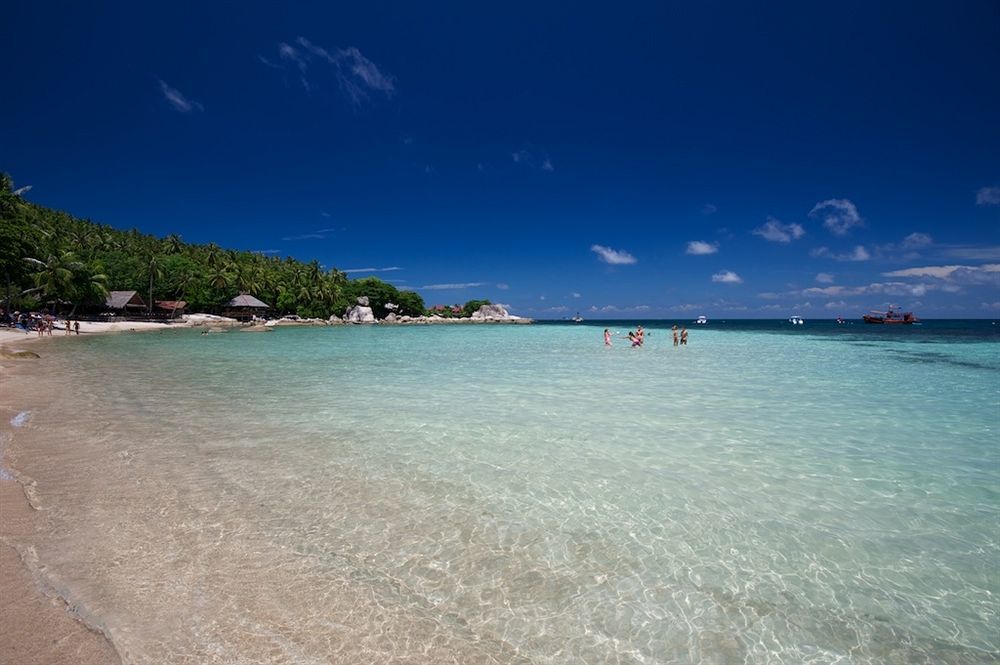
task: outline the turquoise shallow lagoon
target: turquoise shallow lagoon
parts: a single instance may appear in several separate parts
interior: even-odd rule
[[[746,321],[692,326],[689,346],[673,348],[667,323],[649,322],[645,347],[627,348],[627,322],[580,325],[293,328],[266,334],[176,332],[99,337],[53,346],[41,365],[55,399],[34,411],[11,445],[17,470],[35,479],[48,530],[34,543],[48,579],[133,662],[789,663],[991,663],[1000,661],[1000,333],[987,320],[897,328]],[[619,333],[610,349],[601,342],[605,325]]]

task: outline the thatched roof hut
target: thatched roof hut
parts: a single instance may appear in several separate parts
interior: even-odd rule
[[[230,317],[242,321],[246,321],[255,316],[263,316],[272,309],[269,305],[249,294],[242,293],[225,304],[224,316]]]
[[[138,291],[110,291],[106,299],[105,306],[108,310],[123,311],[124,313],[137,312],[145,309],[146,305],[137,292]]]

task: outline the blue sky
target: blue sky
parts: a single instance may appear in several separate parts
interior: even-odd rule
[[[15,3],[4,8],[0,47],[5,65],[0,163],[31,200],[119,227],[324,263],[358,276],[373,275],[421,293],[429,305],[487,297],[519,314],[540,318],[723,317],[853,317],[891,303],[929,317],[999,317],[1000,305],[1000,4],[986,0],[965,2],[581,3],[429,3]]]

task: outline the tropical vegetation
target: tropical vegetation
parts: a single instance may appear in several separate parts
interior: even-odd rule
[[[177,235],[160,238],[132,229],[125,231],[25,201],[7,173],[0,174],[0,306],[9,309],[96,310],[102,307],[109,290],[136,290],[151,307],[156,300],[185,300],[190,311],[219,312],[230,299],[240,293],[249,293],[269,304],[279,314],[326,318],[343,314],[361,296],[367,296],[376,317],[383,318],[393,310],[386,305],[396,304],[396,314],[416,316],[427,313],[419,293],[399,289],[374,277],[350,280],[340,270],[323,268],[317,261],[306,262],[245,251],[226,250],[215,244],[190,244]],[[463,310],[473,311],[486,301],[470,301]]]

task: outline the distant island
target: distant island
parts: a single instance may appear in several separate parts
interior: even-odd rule
[[[268,315],[330,320],[345,318],[363,298],[375,321],[430,317],[436,320],[470,318],[490,301],[482,300],[427,307],[418,292],[400,289],[373,276],[352,280],[336,268],[324,269],[316,260],[306,263],[291,258],[269,257],[259,253],[224,249],[213,243],[191,245],[175,234],[161,239],[134,229],[125,231],[25,201],[7,173],[0,174],[0,276],[3,292],[0,311],[44,311],[75,316],[105,312],[111,293],[137,292],[151,317],[159,304],[167,303],[170,310],[180,303],[190,312],[223,313],[232,300],[244,293],[267,305]]]

